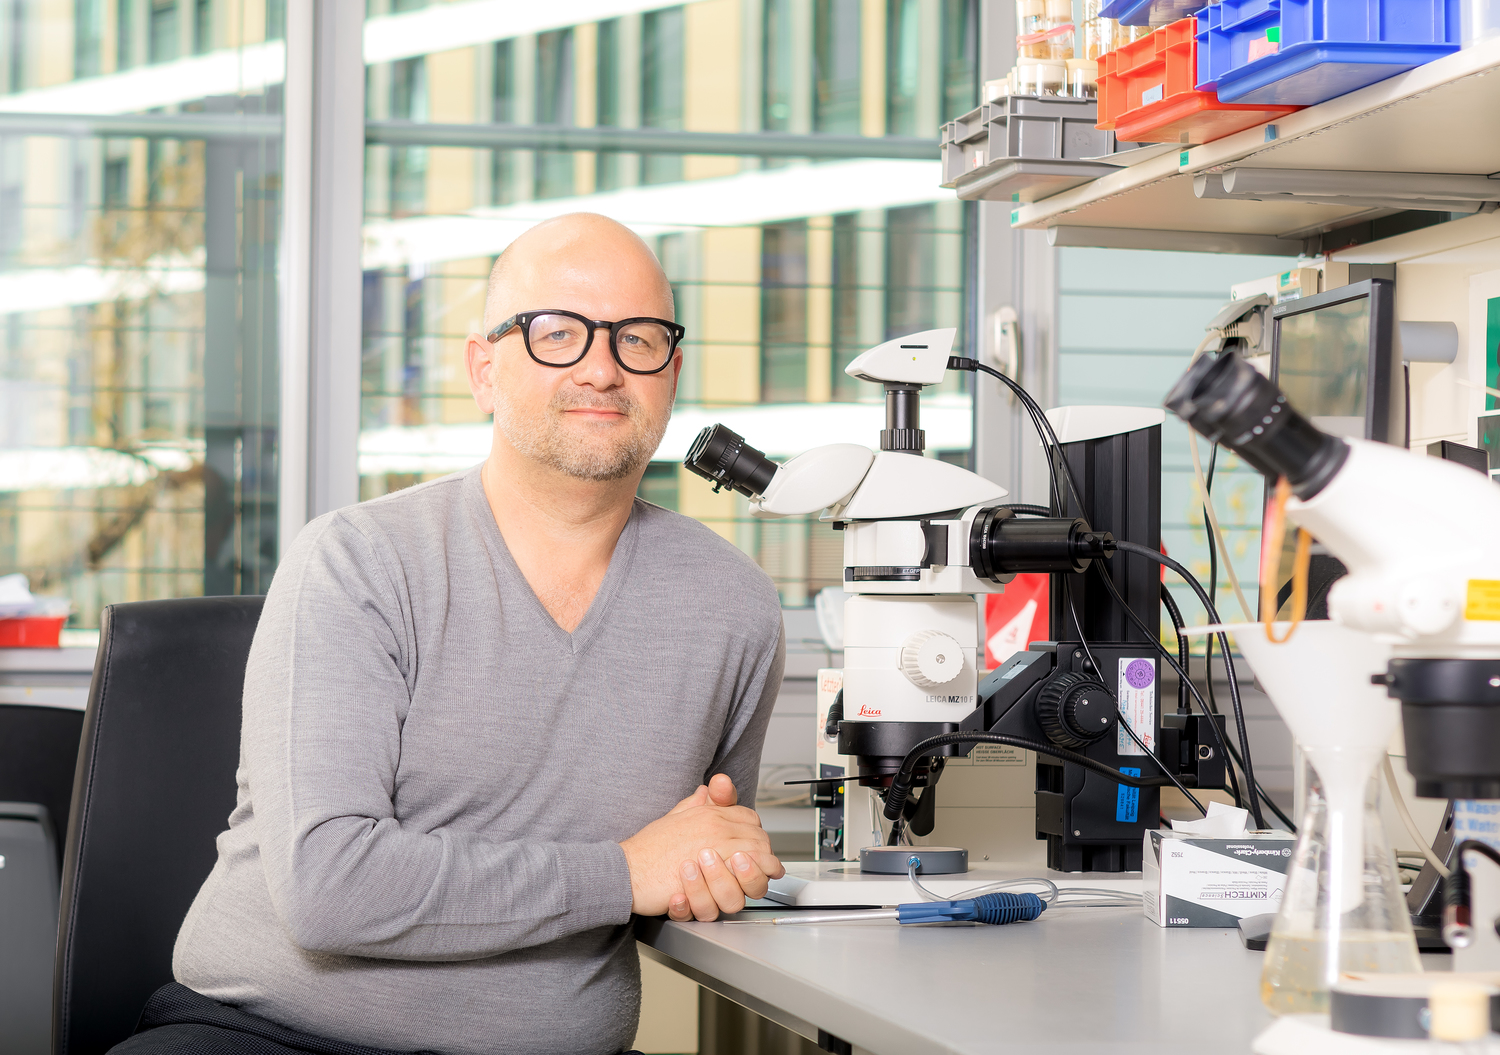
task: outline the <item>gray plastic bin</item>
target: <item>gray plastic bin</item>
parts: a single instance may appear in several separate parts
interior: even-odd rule
[[[47,1055],[51,1048],[53,969],[58,927],[59,879],[53,832],[46,808],[36,804],[0,802],[0,1050],[7,1055]]]
[[[942,127],[943,187],[955,189],[960,199],[1032,202],[1113,172],[1119,165],[1096,159],[1134,148],[1135,144],[1116,144],[1113,132],[1096,129],[1097,107],[1095,100],[1052,96],[1010,96],[985,104]]]

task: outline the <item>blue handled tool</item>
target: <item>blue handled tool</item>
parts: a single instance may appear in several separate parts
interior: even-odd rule
[[[903,904],[895,908],[842,913],[798,914],[768,918],[725,921],[732,923],[767,923],[775,925],[793,925],[895,919],[901,924],[917,923],[970,922],[997,925],[1036,920],[1046,908],[1046,903],[1035,893],[998,892],[985,894],[969,899]]]

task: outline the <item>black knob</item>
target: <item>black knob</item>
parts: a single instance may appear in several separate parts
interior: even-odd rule
[[[1106,686],[1096,678],[1080,673],[1061,673],[1051,678],[1039,691],[1035,705],[1038,720],[1049,739],[1058,746],[1070,748],[1080,747],[1099,739],[1113,726],[1116,713],[1114,700]]]

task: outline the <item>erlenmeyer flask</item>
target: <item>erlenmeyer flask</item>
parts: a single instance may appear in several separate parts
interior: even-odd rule
[[[1329,987],[1344,972],[1420,972],[1421,965],[1393,856],[1378,810],[1382,784],[1378,770],[1370,775],[1362,801],[1345,807],[1329,799],[1313,762],[1308,761],[1306,802],[1281,904],[1266,951],[1261,979],[1261,996],[1266,1007],[1276,1014],[1327,1012]]]

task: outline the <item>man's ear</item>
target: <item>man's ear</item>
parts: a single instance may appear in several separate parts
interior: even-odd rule
[[[672,376],[672,401],[674,406],[680,377],[684,362],[684,356],[680,347],[674,351],[674,361],[670,368]]]
[[[495,346],[478,333],[471,333],[466,341],[465,352],[465,363],[471,392],[480,410],[487,415],[494,413],[494,398],[493,394],[495,362],[494,357]]]

